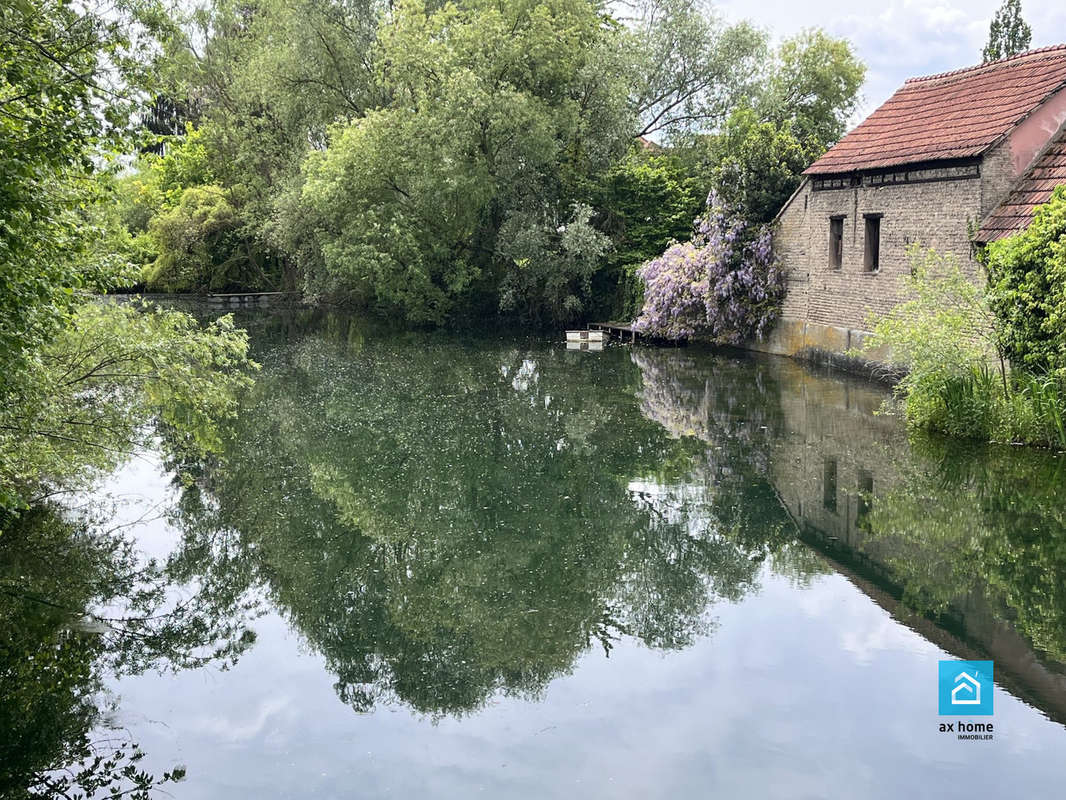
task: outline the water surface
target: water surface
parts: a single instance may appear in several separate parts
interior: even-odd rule
[[[166,789],[176,798],[507,797],[1047,797],[1060,795],[1066,773],[1066,461],[1050,453],[909,438],[896,418],[879,413],[885,390],[780,359],[746,358],[699,350],[613,347],[599,353],[571,352],[549,339],[388,332],[357,319],[303,312],[245,317],[262,370],[217,458],[181,461],[166,447],[130,462],[76,512],[45,510],[27,519],[27,533],[0,542],[4,625],[19,631],[3,651],[7,740],[0,788],[49,760],[78,724],[131,737],[146,754],[140,765],[157,774],[181,764],[188,776]],[[946,658],[995,660],[996,690],[993,741],[962,741],[938,730],[937,662]]]

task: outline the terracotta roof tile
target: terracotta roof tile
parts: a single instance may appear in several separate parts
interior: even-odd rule
[[[911,163],[973,157],[979,156],[1052,94],[1066,85],[1066,44],[1032,51],[991,63],[952,72],[909,80],[881,106],[805,171],[809,175],[841,173],[897,166]]]
[[[1006,200],[986,218],[975,237],[976,241],[986,243],[1008,236],[1028,226],[1033,217],[1034,206],[1046,203],[1057,186],[1066,184],[1066,128],[1064,128],[1014,187]]]

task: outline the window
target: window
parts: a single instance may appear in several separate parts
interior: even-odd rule
[[[837,512],[837,459],[832,457],[828,457],[824,459],[823,470],[823,507],[832,512]]]
[[[831,217],[830,222],[829,251],[829,265],[830,269],[840,269],[842,265],[843,235],[844,217]]]
[[[868,214],[864,216],[865,225],[864,266],[867,271],[874,272],[879,270],[880,233],[881,219],[881,214]]]

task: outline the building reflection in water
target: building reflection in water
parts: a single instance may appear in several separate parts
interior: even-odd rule
[[[1066,518],[1058,491],[1066,474],[1063,457],[1027,448],[980,447],[908,434],[900,419],[884,411],[889,391],[867,381],[828,374],[782,358],[741,359],[694,350],[634,349],[632,358],[642,371],[641,411],[677,437],[695,437],[706,444],[719,473],[738,463],[751,464],[766,480],[801,540],[898,620],[960,659],[990,658],[996,662],[997,683],[1066,725]]]

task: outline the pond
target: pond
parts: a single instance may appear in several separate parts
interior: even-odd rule
[[[1066,459],[1051,453],[910,438],[897,418],[880,413],[884,388],[786,361],[703,350],[612,346],[601,352],[576,352],[549,338],[393,332],[353,317],[302,311],[244,316],[261,370],[217,457],[192,462],[174,457],[161,431],[158,451],[133,459],[88,498],[28,514],[21,533],[0,539],[0,618],[5,628],[0,793],[15,797],[81,737],[99,746],[137,742],[136,767],[158,776],[180,765],[185,778],[164,788],[175,798],[530,797],[1048,797],[1061,795],[1066,763]],[[993,715],[938,714],[940,660],[994,662]],[[958,723],[993,723],[993,737],[959,739]]]

